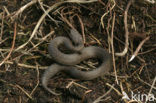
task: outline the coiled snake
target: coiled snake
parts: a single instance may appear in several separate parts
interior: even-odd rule
[[[60,36],[61,37],[57,37],[52,40],[51,41],[48,47],[49,54],[53,57],[51,58],[60,64],[55,63],[48,67],[48,68],[44,73],[42,79],[42,83],[43,87],[51,93],[55,95],[59,95],[58,94],[54,92],[47,86],[48,84],[49,79],[55,75],[57,73],[61,71],[65,72],[74,78],[76,78],[82,80],[90,80],[98,77],[107,73],[111,69],[112,65],[112,60],[110,55],[107,51],[102,48],[94,46],[84,47],[83,41],[81,36],[76,29],[71,29],[69,35],[73,42],[72,44],[71,40],[66,37]],[[98,68],[97,68],[91,71],[82,71],[73,66],[80,63],[80,62],[90,58],[96,58],[103,62],[101,64]],[[75,53],[69,54],[62,53],[59,49],[58,49],[60,45],[63,45],[68,49],[74,52]],[[74,46],[73,44],[74,42]]]

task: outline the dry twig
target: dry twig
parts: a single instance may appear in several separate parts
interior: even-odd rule
[[[116,56],[123,56],[127,53],[129,45],[128,39],[129,33],[127,23],[127,16],[129,8],[133,0],[129,0],[129,1],[127,5],[126,9],[124,13],[124,21],[125,35],[125,47],[123,51],[119,53],[115,53]]]
[[[3,11],[2,17],[1,28],[0,32],[1,30],[0,37],[0,41],[3,41],[2,40],[3,31],[4,25],[4,17],[5,13]],[[1,42],[0,43],[1,45]]]
[[[13,17],[14,19],[18,17],[19,14],[22,14],[23,11],[37,2],[37,0],[33,0],[31,1],[25,5],[23,6],[17,11]]]
[[[19,63],[16,65],[24,68],[32,69],[36,69],[36,66],[23,64]],[[41,67],[38,68],[40,69],[47,69],[49,67],[45,66],[41,66]],[[10,61],[6,61],[3,63],[8,64],[12,64],[14,63]]]
[[[151,88],[148,94],[148,98],[149,97],[152,91],[152,89],[156,86],[154,86],[156,83],[156,75],[155,77],[152,84]],[[147,102],[148,101],[144,102],[147,103]]]
[[[16,28],[17,30],[16,25],[17,25],[15,21],[14,28],[14,35],[12,43],[12,46],[8,55],[6,55],[8,56],[4,58],[4,59],[0,64],[0,66],[9,58],[14,48],[16,36]]]
[[[118,85],[118,80],[117,75],[115,61],[114,51],[113,40],[114,36],[114,32],[115,18],[115,14],[114,12],[112,24],[111,37],[111,44],[112,52],[113,66],[115,74],[115,79]]]
[[[48,17],[54,22],[55,22],[55,23],[58,27],[58,22],[60,22],[54,19],[48,14],[43,6],[43,2],[42,4],[41,0],[38,0],[39,4],[40,4],[41,8]]]
[[[86,42],[84,30],[84,25],[81,18],[77,15],[78,18],[80,22],[81,26],[82,33],[84,45]]]
[[[136,57],[143,44],[148,40],[149,40],[150,37],[149,36],[147,37],[143,40],[141,42],[132,56],[129,61],[130,62]]]
[[[113,4],[114,3],[110,10],[110,11],[108,11],[102,15],[101,20],[101,24],[104,29],[104,25],[103,20],[105,16],[112,10],[114,9],[112,8],[114,8],[116,4],[115,0],[113,0]]]

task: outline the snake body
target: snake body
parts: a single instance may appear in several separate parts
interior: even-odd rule
[[[111,69],[112,65],[112,60],[110,55],[107,51],[102,48],[94,46],[84,47],[84,46],[81,35],[74,29],[71,29],[71,30],[69,35],[73,42],[72,44],[71,40],[62,36],[54,38],[56,39],[51,40],[48,50],[53,59],[54,60],[60,64],[55,63],[48,67],[48,68],[43,75],[42,80],[42,84],[44,88],[50,92],[55,95],[57,95],[58,94],[54,92],[47,87],[48,82],[51,77],[52,77],[57,73],[61,71],[62,71],[68,74],[74,78],[76,78],[82,80],[90,80],[98,77],[107,73]],[[75,64],[79,64],[80,62],[90,58],[96,58],[103,62],[101,64],[98,68],[97,68],[91,71],[83,71],[79,70],[75,67],[74,66]],[[67,48],[72,51],[74,51],[75,52],[71,54],[67,54],[63,53],[58,49],[60,45],[64,45]]]

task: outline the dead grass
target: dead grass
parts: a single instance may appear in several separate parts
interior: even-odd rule
[[[16,0],[1,0],[0,3],[0,102],[4,103],[75,103],[136,103],[145,102],[145,100],[140,102],[131,100],[123,99],[122,97],[125,93],[131,98],[131,92],[150,95],[151,93],[156,97],[156,43],[156,14],[155,16],[156,5],[153,1],[145,0],[143,2],[140,0],[115,0],[69,0],[65,1],[55,0],[32,0],[34,1],[24,0],[20,1]],[[47,51],[47,46],[50,40],[60,35],[66,36],[67,31],[71,28],[76,28],[82,35],[85,46],[94,45],[100,46],[108,50],[112,54],[113,62],[113,68],[114,68],[110,74],[104,77],[98,78],[91,81],[83,81],[71,79],[71,78],[64,74],[58,74],[50,80],[49,86],[56,91],[63,93],[59,96],[53,96],[43,89],[40,83],[40,79],[44,71],[49,65],[53,63]],[[153,101],[156,101],[155,97]]]

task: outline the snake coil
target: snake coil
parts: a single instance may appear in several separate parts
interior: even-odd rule
[[[69,35],[73,42],[72,44],[71,40],[66,37],[61,36],[57,37],[52,40],[51,41],[48,47],[48,50],[50,54],[52,57],[52,59],[59,63],[59,64],[56,63],[49,66],[47,70],[44,73],[42,77],[42,83],[43,87],[51,93],[55,95],[59,95],[60,94],[56,93],[49,88],[47,87],[49,79],[55,75],[57,73],[62,71],[68,74],[74,78],[76,78],[82,80],[90,80],[98,77],[107,73],[111,69],[112,65],[112,60],[110,55],[107,51],[102,48],[95,46],[84,47],[83,41],[81,36],[76,29],[71,29]],[[98,68],[97,68],[91,71],[82,71],[73,66],[80,63],[80,62],[90,58],[96,58],[103,62],[101,64]],[[63,53],[58,49],[60,45],[62,45],[71,51],[75,52],[71,54],[67,54]]]

